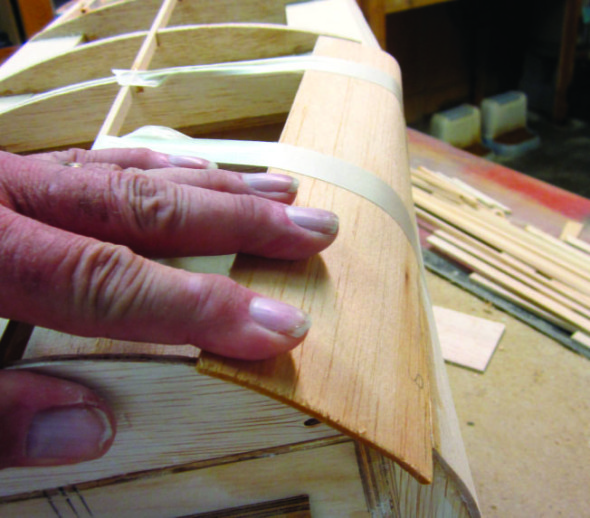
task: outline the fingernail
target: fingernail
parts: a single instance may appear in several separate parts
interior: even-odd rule
[[[77,459],[81,460],[95,458],[101,453],[104,445],[114,434],[109,420],[105,413],[98,408],[86,406],[87,407],[62,407],[54,408],[40,412],[34,417],[27,436],[26,451],[28,457],[38,459]]]
[[[252,319],[262,326],[272,331],[297,338],[304,336],[311,326],[311,319],[306,313],[290,305],[271,299],[256,297],[252,299],[249,309]]]
[[[214,162],[212,162],[202,158],[185,156],[172,155],[168,155],[168,161],[171,166],[178,167],[192,168],[203,169],[219,169],[218,165]]]
[[[245,183],[254,189],[259,191],[268,193],[273,192],[290,193],[294,193],[297,191],[299,184],[298,180],[285,175],[262,173],[251,173],[242,175]]]
[[[336,234],[338,230],[339,224],[338,216],[332,212],[320,209],[313,208],[295,207],[290,206],[285,208],[288,217],[295,223],[304,229],[330,235]]]

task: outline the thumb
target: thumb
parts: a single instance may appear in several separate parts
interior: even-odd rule
[[[0,371],[0,468],[30,466],[50,466],[72,464],[97,458],[105,454],[112,444],[115,433],[114,417],[103,400],[87,388],[72,382],[30,372],[22,371]]]

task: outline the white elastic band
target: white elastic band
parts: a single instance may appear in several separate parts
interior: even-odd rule
[[[113,69],[112,71],[121,86],[150,87],[158,87],[170,76],[182,74],[195,74],[212,76],[221,75],[264,75],[282,73],[301,73],[308,70],[319,71],[351,77],[376,84],[393,93],[400,102],[402,98],[401,88],[398,82],[390,75],[378,69],[363,64],[341,59],[320,56],[300,55],[256,60],[177,67],[145,71],[140,71]]]
[[[420,248],[414,223],[399,195],[385,182],[371,172],[338,158],[307,149],[281,143],[202,139],[193,139],[172,129],[158,126],[146,126],[124,137],[98,136],[93,149],[143,147],[168,154],[201,157],[217,163],[263,167],[272,167],[314,178],[331,183],[363,197],[381,208],[395,220],[407,237],[416,254],[420,254]]]

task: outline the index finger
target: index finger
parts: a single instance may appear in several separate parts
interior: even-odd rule
[[[64,164],[76,163],[81,164],[115,164],[123,169],[134,168],[146,170],[173,167],[179,167],[197,169],[217,169],[218,165],[203,158],[172,155],[153,151],[146,148],[116,149],[88,150],[74,148],[68,150],[30,155],[28,157]]]

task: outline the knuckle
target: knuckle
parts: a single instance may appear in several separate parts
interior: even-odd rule
[[[118,193],[122,193],[129,218],[136,229],[142,232],[162,232],[171,231],[181,226],[185,217],[188,204],[184,198],[183,191],[180,187],[168,182],[160,181],[141,174],[126,174],[122,173],[113,175],[119,179],[119,187],[114,190]]]
[[[83,314],[98,323],[106,321],[118,320],[128,314],[132,308],[141,303],[147,288],[148,280],[148,261],[136,255],[129,249],[123,246],[100,242],[86,247],[82,250],[76,263],[73,275],[74,298],[75,306],[81,310]]]
[[[77,148],[73,148],[68,150],[68,161],[78,163],[85,163],[88,153],[88,151],[83,149]]]
[[[222,327],[231,325],[237,314],[239,313],[242,300],[239,295],[240,287],[238,284],[224,276],[215,274],[209,274],[205,276],[199,276],[199,284],[196,297],[194,298],[195,306],[194,314],[199,324],[201,329],[210,326]]]
[[[129,162],[136,164],[148,164],[156,159],[159,155],[159,154],[147,148],[133,148],[128,150]]]
[[[232,197],[235,205],[235,213],[240,216],[237,218],[238,222],[249,222],[249,225],[253,224],[255,225],[267,223],[271,218],[270,204],[268,201],[253,195],[240,195]]]

